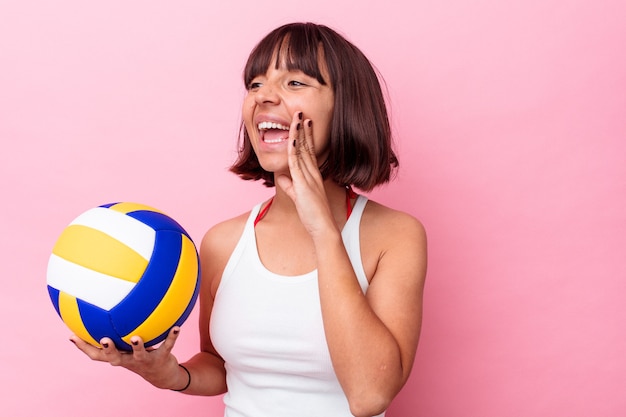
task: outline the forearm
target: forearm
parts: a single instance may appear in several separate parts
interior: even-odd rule
[[[340,234],[331,232],[316,240],[316,255],[318,259],[318,275],[321,304],[326,336],[335,372],[350,402],[360,404],[366,402],[370,404],[361,408],[377,408],[378,403],[383,410],[405,381],[400,350],[396,339],[377,315],[363,293],[342,242]]]
[[[175,390],[180,390],[188,384],[188,386],[180,392],[191,395],[199,395],[210,396],[222,394],[226,391],[225,372],[223,361],[215,355],[207,352],[200,352],[194,356],[188,361],[182,364],[187,370],[189,374],[183,368],[179,368],[169,388]]]

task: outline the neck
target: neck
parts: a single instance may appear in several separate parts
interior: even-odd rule
[[[330,180],[326,180],[324,183],[325,194],[332,213],[339,228],[341,229],[345,223],[346,219],[346,213],[349,213],[351,206],[348,206],[346,198],[347,194],[346,187],[338,184]],[[272,199],[271,204],[271,210],[268,210],[269,217],[279,219],[283,225],[292,222],[300,224],[300,220],[294,203],[289,196],[285,193],[281,187],[275,186],[275,195]]]
[[[337,203],[340,204],[345,200],[345,193],[346,187],[342,186],[331,180],[326,180],[323,182],[326,197],[330,205],[333,206]],[[288,206],[290,205],[295,211],[295,206],[293,202],[289,196],[285,193],[281,187],[275,185],[275,194],[274,198],[275,202],[279,203],[286,202]]]

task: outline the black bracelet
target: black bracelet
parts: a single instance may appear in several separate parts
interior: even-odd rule
[[[186,385],[181,389],[172,389],[172,391],[180,392],[184,391],[190,386],[191,380],[191,375],[189,371],[186,367],[181,364],[178,364],[178,366],[185,370],[188,376],[188,381]]]

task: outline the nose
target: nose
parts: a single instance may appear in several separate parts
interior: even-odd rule
[[[255,95],[255,98],[258,104],[278,104],[280,101],[280,96],[277,92],[276,87],[270,84],[262,84],[258,89]]]

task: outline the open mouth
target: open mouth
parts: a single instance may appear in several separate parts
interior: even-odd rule
[[[270,122],[260,122],[257,127],[260,133],[261,139],[266,143],[279,143],[283,142],[287,140],[289,135],[289,127],[278,123]]]

